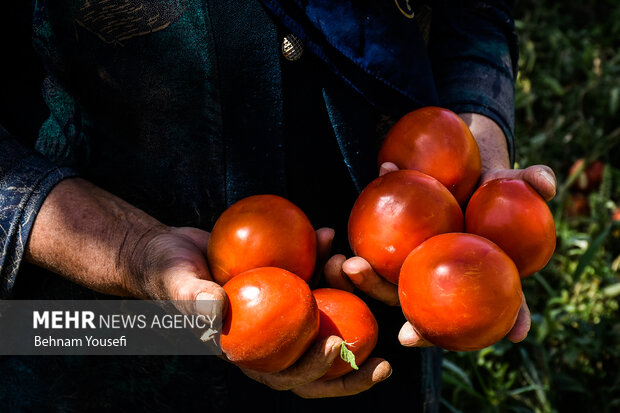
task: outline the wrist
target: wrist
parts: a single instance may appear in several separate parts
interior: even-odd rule
[[[478,145],[481,157],[482,165],[482,174],[484,175],[494,170],[511,169],[507,141],[504,133],[500,126],[491,119],[483,115],[474,113],[460,113],[459,116],[465,121]]]
[[[152,274],[150,270],[154,261],[153,250],[159,236],[169,233],[171,229],[161,224],[155,224],[147,227],[137,228],[127,228],[122,241],[119,246],[116,263],[116,272],[119,276],[124,291],[130,296],[142,299],[161,299],[159,292],[160,289],[149,280],[148,274]]]

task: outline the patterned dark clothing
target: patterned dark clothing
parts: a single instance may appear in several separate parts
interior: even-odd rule
[[[422,105],[442,105],[458,112],[475,111],[493,118],[505,131],[512,152],[512,105],[516,55],[516,39],[508,7],[502,2],[417,2],[415,18],[408,1],[382,2],[282,1],[166,0],[35,0],[33,41],[47,71],[42,94],[50,111],[33,148],[0,127],[0,291],[2,298],[92,298],[98,296],[45,271],[22,263],[23,250],[38,209],[55,183],[77,174],[130,202],[168,225],[197,227],[209,230],[226,205],[255,193],[276,193],[291,199],[307,213],[315,227],[330,226],[336,229],[335,253],[351,254],[346,243],[346,219],[358,191],[376,176],[376,155],[386,122]],[[400,311],[369,301],[380,322],[382,338],[375,353],[392,361],[395,373],[386,382],[353,398],[304,401],[288,392],[275,392],[244,377],[237,369],[215,358],[171,357],[0,357],[0,405],[16,410],[53,409],[60,411],[119,409],[167,411],[180,407],[231,412],[248,405],[267,411],[334,409],[380,409],[384,400],[407,404],[415,411],[438,409],[439,350],[403,349],[395,340],[403,318]],[[307,48],[299,61],[289,63],[280,56],[280,39],[287,33],[297,34]]]

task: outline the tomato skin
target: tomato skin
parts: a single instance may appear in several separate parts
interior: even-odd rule
[[[293,364],[309,347],[315,339],[319,330],[319,314],[316,301],[308,285],[299,277],[283,269],[272,267],[264,267],[247,271],[234,277],[223,286],[229,301],[227,316],[223,323],[221,340],[222,350],[231,361],[241,367],[264,372],[275,372],[283,370]]]
[[[312,278],[316,260],[316,234],[309,220],[300,208],[284,198],[274,195],[255,195],[243,199],[230,206],[217,220],[210,237],[207,253],[210,269],[215,281],[222,285],[236,275],[253,268],[274,266],[285,269],[297,275],[307,282]]]
[[[399,289],[400,302],[404,315],[420,335],[430,342],[445,349],[455,351],[474,351],[490,346],[505,336],[512,328],[516,320],[523,296],[517,268],[511,260],[498,246],[479,236],[461,233],[448,233],[430,238],[414,250],[406,259],[401,270]]]
[[[423,173],[412,170],[399,170],[384,175],[371,182],[361,193],[353,206],[348,225],[349,242],[355,254],[367,260],[376,272],[392,283],[397,284],[401,265],[409,253],[427,238],[441,233],[463,231],[463,213],[458,203],[449,191],[437,180]]]
[[[461,118],[450,110],[437,107],[423,107],[405,115],[390,129],[383,143],[378,156],[378,166],[387,161],[395,163],[400,169],[414,169],[432,176],[438,180],[447,187],[461,205],[465,204],[475,188],[481,173],[481,159],[478,146],[469,128]]]
[[[497,179],[488,182],[481,186],[472,196],[466,209],[465,218],[466,232],[476,234],[491,240],[507,253],[515,263],[522,278],[529,276],[543,268],[552,257],[556,244],[556,234],[553,216],[546,203],[534,189],[525,181],[517,179]]]
[[[328,288],[321,288],[313,291],[319,309],[320,319],[320,327],[317,339],[322,339],[335,334],[340,337],[347,343],[347,347],[355,356],[356,365],[361,365],[368,357],[376,345],[378,338],[378,324],[373,314],[364,301],[355,295],[346,291]],[[339,377],[354,369],[339,356],[321,380],[328,380]]]

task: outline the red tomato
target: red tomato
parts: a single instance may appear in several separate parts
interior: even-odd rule
[[[598,189],[602,181],[604,171],[605,167],[604,163],[599,160],[596,160],[583,169],[575,179],[573,186],[573,190],[589,193]],[[575,175],[579,169],[583,167],[584,159],[580,158],[573,163],[569,170],[569,176]]]
[[[378,155],[378,161],[379,165],[387,161],[394,162],[400,169],[414,169],[425,173],[434,177],[447,187],[461,205],[465,204],[473,191],[481,174],[481,159],[478,146],[468,127],[460,117],[450,110],[436,107],[425,107],[409,113],[400,119],[389,131]]]
[[[274,195],[256,195],[242,199],[231,206],[218,218],[210,237],[207,254],[210,268],[215,281],[222,285],[239,273],[255,268],[272,266],[282,268],[292,272],[308,282],[312,277],[316,260],[316,234],[309,220],[300,208],[284,198]]]
[[[317,304],[308,285],[299,277],[285,270],[273,267],[264,267],[247,271],[234,277],[223,287],[228,297],[229,303],[227,315],[222,328],[221,346],[223,351],[230,360],[241,367],[266,372],[277,372],[289,367],[304,353],[316,338],[319,328],[319,316]]]
[[[441,233],[463,231],[463,216],[460,206],[452,195],[439,181],[421,172],[410,170],[400,170],[383,175],[371,182],[362,192],[356,201],[351,212],[348,225],[349,242],[355,254],[367,260],[376,272],[392,283],[397,284],[400,268],[407,255],[427,238]]]
[[[577,216],[587,216],[590,214],[590,210],[588,198],[586,194],[579,192],[570,194],[565,205],[565,210],[568,216],[574,217]]]
[[[346,291],[328,288],[322,288],[313,291],[320,312],[320,327],[317,339],[322,339],[331,335],[337,335],[345,341],[348,349],[354,354],[356,364],[361,365],[368,357],[376,345],[378,337],[378,325],[374,316],[364,301],[355,295]],[[346,362],[341,358],[337,358],[331,367],[321,379],[327,380],[339,377],[353,370],[350,364]]]
[[[496,179],[488,182],[481,186],[472,196],[466,209],[465,220],[466,232],[476,234],[491,240],[504,250],[512,259],[516,265],[522,278],[531,275],[544,267],[552,256],[556,245],[556,234],[553,216],[546,203],[530,185],[520,179]]]
[[[486,239],[472,234],[451,233],[436,236],[425,241],[407,257],[401,270],[399,289],[400,304],[407,319],[421,336],[435,345],[453,351],[470,351],[482,349],[497,342],[509,332],[515,323],[522,300],[521,284],[516,266],[500,248]]]

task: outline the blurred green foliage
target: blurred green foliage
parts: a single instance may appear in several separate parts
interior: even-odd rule
[[[443,410],[451,412],[560,412],[569,411],[620,412],[620,222],[611,217],[620,205],[620,3],[614,0],[587,2],[570,0],[562,2],[528,0],[516,2],[515,14],[520,43],[520,58],[516,92],[516,111],[517,167],[546,163],[554,169],[559,183],[557,196],[549,205],[556,219],[557,250],[546,268],[522,282],[532,315],[532,328],[525,342],[514,344],[505,339],[493,346],[475,353],[445,353],[443,383]],[[588,192],[575,189],[579,174],[597,159],[605,164],[601,183]],[[586,160],[577,173],[569,174],[570,167],[579,158]]]

